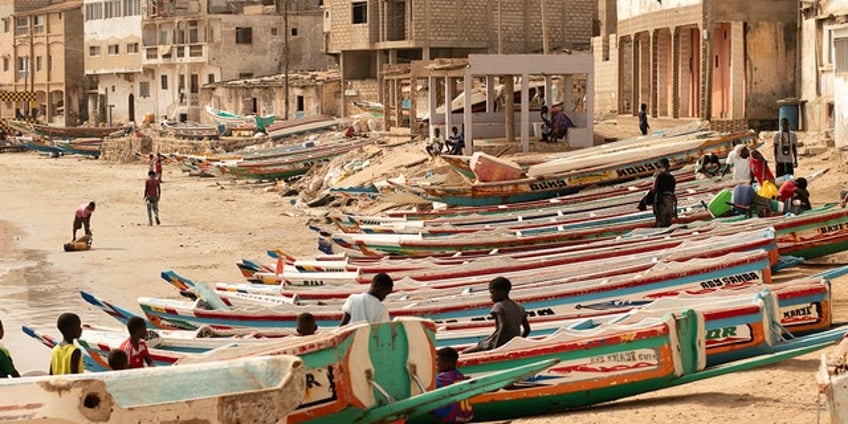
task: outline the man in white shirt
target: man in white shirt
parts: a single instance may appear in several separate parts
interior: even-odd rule
[[[751,170],[749,160],[750,153],[747,147],[743,144],[738,144],[728,155],[726,161],[727,166],[732,168],[732,175],[734,181],[749,183],[751,182]]]
[[[778,177],[789,174],[790,175],[794,173],[794,169],[798,166],[797,153],[797,135],[789,131],[789,120],[786,118],[781,118],[781,131],[777,132],[774,137],[773,144],[776,167],[775,177]]]
[[[379,273],[373,277],[369,291],[365,293],[350,295],[343,305],[341,309],[344,314],[339,326],[343,326],[349,323],[362,322],[367,322],[371,324],[390,321],[388,310],[382,302],[393,289],[393,282],[390,276],[384,273]]]

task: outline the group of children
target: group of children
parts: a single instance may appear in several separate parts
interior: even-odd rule
[[[451,155],[463,155],[465,146],[464,135],[460,133],[457,127],[453,126],[451,129],[451,133],[445,142],[442,140],[440,128],[435,128],[433,135],[426,147],[427,152],[432,159],[444,153]]]

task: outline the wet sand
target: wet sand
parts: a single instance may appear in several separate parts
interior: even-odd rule
[[[91,291],[119,305],[138,311],[135,301],[138,296],[176,296],[176,292],[159,278],[160,271],[171,268],[193,279],[213,281],[242,279],[233,263],[242,257],[265,260],[265,249],[279,247],[299,256],[316,254],[316,236],[304,226],[309,215],[320,211],[295,209],[288,200],[263,190],[263,186],[189,177],[166,165],[160,206],[162,226],[148,226],[142,196],[143,182],[147,169],[145,163],[117,164],[69,157],[50,159],[28,154],[0,154],[0,200],[0,317],[6,326],[5,344],[9,347],[19,369],[47,369],[49,351],[20,332],[19,327],[24,323],[50,329],[55,328],[55,318],[63,311],[77,312],[86,322],[114,326],[116,322],[82,302],[78,290]],[[581,411],[514,421],[522,424],[626,422],[630,424],[684,422],[710,423],[739,422],[783,423],[816,422],[817,412],[814,374],[820,353],[814,353],[764,369],[731,375],[635,397]],[[63,252],[60,246],[71,238],[71,223],[76,206],[93,199],[99,204],[92,218],[94,249],[86,252]],[[834,321],[848,321],[848,278],[834,281]],[[814,191],[814,199],[822,199],[834,193],[818,194]]]

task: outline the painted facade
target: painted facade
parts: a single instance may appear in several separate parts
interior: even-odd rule
[[[27,91],[36,93],[36,103],[0,101],[0,117],[15,117],[21,114],[47,122],[64,125],[79,125],[89,120],[85,106],[85,95],[88,85],[84,74],[82,1],[51,2],[47,0],[32,0],[28,1],[4,1],[0,7],[0,91]]]
[[[643,0],[601,0],[602,34],[593,40],[597,71],[595,112],[602,114],[614,113],[637,114],[640,104],[646,104],[651,117],[700,118],[714,121],[717,128],[744,129],[749,127],[776,128],[778,112],[777,100],[798,96],[798,48],[797,44],[798,2],[789,0],[755,0],[744,2],[705,0],[666,0],[662,2]]]
[[[497,2],[481,0],[409,0],[375,1],[325,0],[324,5],[324,28],[326,39],[326,52],[338,56],[344,93],[343,114],[355,113],[359,110],[352,106],[353,101],[383,101],[380,71],[385,64],[407,64],[417,60],[431,60],[439,58],[464,58],[473,53],[538,53],[543,51],[542,17],[544,12],[549,52],[565,49],[588,49],[597,21],[598,9],[596,0],[546,0],[543,12],[541,0],[502,0]]]

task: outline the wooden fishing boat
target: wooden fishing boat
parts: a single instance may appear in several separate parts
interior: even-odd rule
[[[314,165],[327,162],[335,157],[366,145],[374,141],[366,139],[360,139],[355,142],[342,144],[335,147],[313,151],[307,150],[300,154],[294,154],[275,159],[264,161],[247,161],[223,162],[216,164],[224,172],[238,177],[256,179],[266,179],[271,180],[289,178],[304,174]]]
[[[87,139],[58,140],[53,142],[54,146],[65,154],[75,154],[92,157],[98,159],[101,154],[102,139],[96,138],[89,138]]]
[[[207,115],[215,124],[219,125],[223,124],[230,128],[251,127],[255,130],[264,132],[267,127],[274,123],[276,118],[273,114],[261,116],[259,115],[252,115],[244,116],[218,109],[208,105],[204,108]]]
[[[542,316],[553,319],[564,314],[575,317],[600,315],[585,306],[601,302],[622,303],[644,300],[660,294],[671,296],[686,290],[700,290],[715,291],[770,281],[769,252],[759,251],[732,253],[719,258],[690,260],[683,264],[671,263],[660,266],[639,275],[630,274],[600,279],[573,281],[558,286],[555,281],[539,283],[538,287],[515,290],[513,298],[524,305],[531,317]],[[294,327],[298,313],[307,311],[313,314],[319,326],[335,326],[341,319],[340,305],[280,305],[272,307],[258,305],[246,308],[223,310],[209,310],[206,302],[140,297],[137,302],[152,324],[161,328],[195,329],[205,324],[218,328],[245,327]],[[470,322],[488,317],[491,303],[486,292],[484,292],[386,303],[392,316],[412,316],[425,317],[441,322]],[[84,299],[91,296],[84,292]],[[612,310],[603,314],[616,312]]]
[[[63,154],[63,152],[51,142],[37,137],[27,136],[17,136],[16,140],[18,144],[29,150],[43,153],[47,153],[53,156],[58,156]]]
[[[198,125],[177,124],[173,125],[169,125],[164,128],[164,131],[177,138],[192,140],[201,140],[205,139],[212,140],[216,140],[220,136],[223,126],[215,125]]]
[[[584,168],[561,173],[538,175],[534,177],[515,180],[452,186],[411,186],[389,181],[394,186],[428,200],[438,201],[449,205],[472,206],[505,204],[543,199],[576,192],[591,185],[607,184],[649,176],[660,169],[659,162],[660,158],[667,158],[670,162],[673,170],[693,162],[707,152],[726,154],[737,144],[753,142],[757,137],[752,133],[744,132],[703,140],[695,145],[686,145],[677,150],[668,149],[660,156],[650,154],[650,150],[646,151],[644,156],[634,158],[629,156],[619,162]]]
[[[272,357],[243,358],[224,362],[210,362],[179,367],[119,371],[94,375],[84,374],[6,379],[0,380],[0,422],[81,423],[118,422],[162,422],[191,420],[208,422],[235,423],[248,421],[259,423],[276,423],[304,402],[304,397],[307,393],[307,368],[301,358],[289,355],[280,355]],[[186,382],[191,382],[192,390],[184,390]]]
[[[272,140],[278,140],[286,138],[305,134],[318,131],[327,131],[339,125],[339,123],[335,118],[321,115],[305,118],[283,121],[279,121],[266,128],[266,132]]]
[[[126,133],[132,127],[75,127],[53,126],[38,124],[31,124],[31,128],[36,134],[55,139],[97,138],[101,139],[116,133]]]

